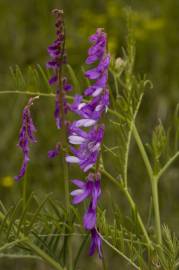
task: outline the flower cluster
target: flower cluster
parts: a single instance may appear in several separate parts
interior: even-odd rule
[[[49,84],[53,85],[52,84],[58,83],[58,72],[61,68],[64,63],[65,63],[66,59],[64,44],[65,44],[64,24],[63,17],[63,11],[54,9],[52,13],[56,15],[56,25],[55,23],[56,29],[56,33],[57,37],[55,41],[48,47],[48,52],[51,58],[51,59],[47,64],[47,68],[49,68],[53,70],[54,71],[54,75],[50,78],[49,83]]]
[[[107,52],[107,40],[106,33],[101,29],[97,29],[96,33],[91,36],[89,40],[92,44],[88,51],[88,56],[86,60],[86,64],[90,65],[97,62],[97,66],[92,68],[85,72],[85,76],[89,79],[93,81],[92,85],[87,88],[84,93],[84,96],[90,97],[88,101],[84,102],[84,97],[79,95],[75,96],[73,104],[70,107],[71,111],[77,114],[81,118],[69,125],[69,143],[74,146],[70,148],[73,155],[66,155],[66,161],[70,163],[77,163],[86,174],[94,165],[98,163],[101,145],[104,134],[104,126],[101,122],[103,113],[107,110],[109,103],[109,91],[107,86],[108,74],[108,69],[110,62],[110,56]],[[91,232],[91,238],[90,255],[93,255],[97,248],[100,257],[102,256],[101,247],[101,240],[96,227],[96,217],[97,203],[101,194],[100,181],[100,174],[97,167],[95,173],[89,173],[86,182],[78,180],[73,180],[73,182],[79,189],[75,190],[70,194],[74,197],[72,203],[76,204],[84,201],[87,197],[90,198],[89,206],[84,216],[83,220],[84,228]]]
[[[73,195],[73,199],[72,203],[74,204],[78,204],[83,201],[87,198],[90,198],[90,203],[88,208],[83,218],[84,228],[91,231],[92,240],[91,243],[89,255],[93,255],[96,249],[98,249],[99,256],[102,257],[101,246],[101,240],[98,233],[96,229],[96,215],[97,203],[101,194],[100,179],[100,174],[99,172],[95,174],[94,173],[90,173],[88,174],[86,182],[76,179],[72,181],[74,185],[75,185],[79,188],[71,192],[72,197]]]
[[[102,29],[97,29],[96,33],[89,38],[89,39],[92,44],[88,51],[88,56],[86,60],[86,64],[92,64],[98,60],[98,66],[85,72],[85,76],[91,80],[95,81],[91,86],[86,89],[84,95],[93,97],[87,102],[83,102],[83,97],[78,95],[75,97],[74,102],[70,107],[72,111],[79,115],[81,119],[73,122],[69,127],[69,143],[76,145],[80,145],[78,149],[71,147],[72,152],[74,156],[67,156],[66,158],[67,162],[72,163],[78,163],[81,169],[85,172],[87,171],[96,164],[100,149],[100,146],[103,138],[104,130],[104,126],[100,124],[101,119],[103,112],[105,112],[109,104],[109,91],[107,87],[108,73],[108,68],[110,61],[110,57],[106,50],[107,42],[106,33],[104,33]],[[90,131],[86,132],[80,128],[90,127]]]
[[[64,94],[60,103],[60,100],[61,92],[65,91],[69,91],[73,88],[72,87],[68,82],[66,77],[62,77],[62,66],[67,63],[66,62],[65,40],[65,34],[64,25],[63,12],[64,11],[55,9],[52,13],[56,15],[56,24],[55,22],[56,30],[56,38],[54,42],[48,47],[48,52],[51,58],[51,59],[47,64],[47,68],[52,69],[54,73],[50,79],[49,82],[50,86],[51,85],[55,84],[57,87],[56,91],[55,108],[54,116],[56,121],[56,125],[59,130],[61,127],[61,114],[62,114],[60,106],[61,106],[61,102],[64,103],[64,107],[66,107],[66,102]]]
[[[67,59],[66,61],[65,40],[65,36],[64,23],[63,12],[64,11],[55,9],[54,11],[53,9],[53,14],[55,14],[56,18],[56,24],[55,22],[56,30],[56,39],[48,48],[48,52],[51,58],[51,59],[47,64],[47,68],[52,69],[54,73],[50,79],[49,82],[50,85],[56,85],[56,86],[55,109],[54,114],[55,119],[57,128],[60,129],[62,126],[62,122],[64,121],[63,116],[64,113],[67,113],[68,109],[68,106],[65,97],[65,92],[71,91],[72,90],[72,86],[68,83],[68,81],[66,77],[62,76],[62,68],[64,64],[66,64]],[[57,144],[54,150],[50,150],[48,153],[48,157],[50,158],[54,158],[55,157],[59,154],[60,150],[60,146],[61,145]]]
[[[22,165],[19,173],[18,176],[15,176],[15,180],[20,180],[24,175],[26,171],[28,163],[30,159],[29,154],[30,156],[30,149],[29,147],[30,143],[35,143],[36,141],[35,135],[36,129],[33,122],[31,115],[30,108],[33,104],[34,99],[39,98],[37,97],[32,97],[34,98],[30,98],[27,104],[23,110],[22,119],[22,125],[19,133],[19,137],[18,148],[19,146],[22,150],[24,157]]]

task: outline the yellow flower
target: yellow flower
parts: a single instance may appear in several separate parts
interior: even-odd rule
[[[13,180],[12,176],[6,176],[0,179],[0,184],[4,187],[9,188],[13,186],[14,184],[14,178]]]

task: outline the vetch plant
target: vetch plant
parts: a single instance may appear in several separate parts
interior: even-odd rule
[[[30,98],[27,104],[23,110],[22,119],[22,125],[19,134],[19,139],[18,148],[19,146],[22,150],[24,156],[22,165],[18,176],[15,177],[15,180],[20,180],[24,175],[26,171],[28,163],[30,159],[30,143],[36,143],[37,141],[35,136],[36,128],[33,122],[31,115],[30,108],[33,104],[33,101],[38,98],[39,98],[37,95],[36,97]]]
[[[72,192],[71,195],[75,196],[73,203],[79,203],[90,196],[91,200],[87,210],[84,216],[84,229],[91,231],[92,242],[90,249],[90,255],[94,254],[95,249],[97,248],[100,257],[102,257],[101,245],[101,241],[96,228],[96,220],[97,202],[100,196],[101,192],[100,182],[101,178],[99,170],[100,154],[101,145],[104,134],[104,126],[102,123],[102,117],[104,112],[106,111],[109,104],[109,92],[107,84],[108,76],[108,68],[110,61],[110,57],[107,51],[107,37],[103,29],[97,29],[96,33],[89,38],[89,39],[92,44],[88,51],[88,56],[86,60],[86,64],[92,64],[98,62],[98,66],[85,72],[85,76],[91,80],[95,81],[92,85],[87,88],[84,93],[85,96],[91,96],[91,99],[87,102],[83,102],[83,96],[76,96],[74,102],[71,106],[71,110],[81,117],[81,119],[76,121],[69,125],[69,142],[73,145],[79,145],[79,148],[71,147],[70,149],[74,156],[67,155],[66,161],[70,163],[78,163],[81,169],[86,173],[94,166],[96,166],[93,174],[89,173],[87,177],[86,184],[79,180],[74,180],[73,183],[81,188]]]
[[[54,115],[59,138],[54,149],[48,152],[48,158],[57,157],[62,160],[63,179],[59,180],[64,183],[65,195],[65,206],[53,198],[53,194],[49,194],[42,200],[36,197],[33,193],[27,198],[26,193],[26,185],[23,191],[23,200],[18,201],[13,208],[7,209],[1,202],[0,223],[0,254],[6,251],[9,257],[15,255],[19,258],[25,257],[36,259],[41,258],[53,268],[60,270],[72,270],[79,269],[85,255],[87,257],[86,244],[90,235],[89,256],[97,254],[98,264],[96,269],[115,269],[111,258],[114,254],[118,255],[117,261],[122,257],[126,263],[123,269],[153,270],[159,269],[170,270],[177,270],[179,266],[179,242],[176,234],[172,232],[167,226],[161,224],[161,216],[159,202],[158,185],[159,181],[166,171],[179,156],[178,141],[178,105],[174,116],[173,125],[166,130],[161,121],[153,131],[151,142],[146,147],[137,128],[136,120],[146,87],[151,86],[151,82],[135,74],[135,47],[130,17],[128,17],[128,26],[127,49],[123,51],[123,57],[115,59],[108,52],[108,40],[106,32],[101,28],[97,28],[95,33],[89,37],[90,45],[86,61],[87,69],[82,77],[89,83],[83,87],[83,93],[79,92],[73,96],[72,85],[81,85],[74,71],[67,63],[67,55],[65,45],[64,13],[60,10],[54,10],[53,13],[56,17],[56,40],[47,48],[51,59],[46,66],[52,71],[52,77],[48,77],[46,71],[38,65],[35,73],[30,73],[32,77],[38,75],[39,81],[45,82],[46,88],[42,87],[37,92],[34,84],[34,91],[28,89],[28,80],[18,68],[11,70],[14,79],[21,83],[26,90],[0,91],[0,94],[19,94],[32,96],[24,108],[22,125],[19,135],[19,147],[23,150],[24,160],[19,175],[15,178],[18,180],[24,176],[29,162],[30,143],[36,142],[35,133],[36,129],[31,117],[30,108],[37,96],[55,99],[55,110]],[[149,213],[141,214],[133,196],[133,192],[129,185],[133,179],[133,175],[128,171],[129,165],[134,167],[132,173],[136,170],[132,163],[136,157],[133,150],[132,137],[137,145],[150,183],[152,203],[149,208]],[[122,196],[127,200],[127,208],[131,213],[126,213],[119,203]],[[103,183],[107,183],[110,195],[110,201],[103,190]],[[119,202],[114,203],[112,183],[116,188],[114,192],[118,194]],[[86,261],[85,257],[86,269],[90,269],[91,258]],[[83,222],[81,222],[81,209],[76,206],[79,204],[83,205],[82,216]],[[55,93],[49,91],[49,87],[55,86]],[[146,197],[144,190],[140,196]],[[76,168],[75,175],[70,174]],[[38,136],[38,145],[41,140]],[[131,150],[131,162],[129,159]],[[107,199],[107,207],[104,207]]]

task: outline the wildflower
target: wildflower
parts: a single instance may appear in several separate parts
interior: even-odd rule
[[[92,256],[95,252],[97,249],[100,258],[102,258],[101,242],[101,239],[96,229],[97,228],[93,228],[91,231],[91,241],[89,255]]]
[[[88,230],[93,229],[96,224],[96,215],[97,203],[99,198],[101,194],[100,181],[100,175],[99,173],[95,174],[91,173],[87,176],[87,181],[85,182],[76,179],[72,181],[79,189],[77,189],[71,192],[71,195],[74,197],[72,203],[75,204],[81,203],[83,201],[88,197],[90,198],[90,203],[88,208],[85,214],[83,219],[84,223],[84,228]]]
[[[61,10],[53,10],[53,14],[57,15],[56,16],[56,25],[55,23],[56,29],[56,34],[57,38],[56,39],[48,48],[48,52],[51,58],[51,60],[46,64],[47,68],[51,69],[54,71],[54,75],[50,78],[49,83],[49,84],[53,84],[58,83],[58,71],[61,69],[62,65],[65,61],[65,56],[64,45],[65,39],[64,28],[63,15],[63,11]]]
[[[24,157],[22,165],[18,176],[15,176],[15,180],[18,180],[23,177],[26,171],[28,163],[30,159],[29,155],[30,153],[30,149],[29,147],[30,143],[34,143],[36,142],[36,138],[35,135],[36,129],[33,122],[31,115],[30,108],[33,104],[34,99],[39,98],[37,97],[32,97],[34,98],[30,98],[28,102],[23,111],[22,118],[22,125],[20,130],[19,137],[18,148],[19,146],[22,150]]]
[[[49,84],[51,85],[55,84],[57,88],[56,91],[55,104],[55,108],[54,115],[56,123],[57,128],[59,129],[61,128],[62,108],[60,107],[64,106],[65,108],[65,114],[67,111],[66,101],[64,93],[63,95],[62,93],[63,91],[67,92],[71,90],[73,88],[72,87],[68,82],[67,78],[62,76],[62,67],[66,62],[65,40],[65,34],[64,25],[63,12],[64,11],[55,9],[52,13],[56,15],[56,24],[55,22],[56,30],[56,39],[48,48],[48,52],[51,58],[51,60],[46,64],[47,68],[52,69],[53,73],[54,73],[50,79],[49,80]]]
[[[74,145],[81,145],[77,148],[75,147],[71,147],[71,152],[75,155],[67,155],[66,161],[70,163],[77,163],[84,172],[86,172],[96,164],[99,155],[100,147],[104,133],[104,126],[98,123],[101,119],[103,113],[107,110],[109,103],[109,91],[107,85],[108,72],[108,68],[110,61],[110,55],[106,52],[107,40],[106,33],[104,33],[102,29],[99,28],[94,35],[92,35],[89,39],[92,45],[88,51],[88,56],[86,60],[86,64],[92,64],[98,61],[98,65],[94,68],[90,69],[85,72],[85,76],[91,80],[96,81],[96,82],[85,90],[84,95],[91,96],[92,99],[87,102],[83,102],[83,96],[78,95],[74,97],[74,102],[70,106],[70,110],[75,113],[81,117],[81,119],[74,121],[71,126],[69,130],[69,142]],[[84,131],[79,128],[90,128],[90,131]]]
[[[83,201],[88,197],[92,198],[91,199],[92,204],[92,208],[95,209],[97,208],[97,202],[99,198],[101,193],[100,182],[100,174],[98,173],[96,177],[93,173],[90,173],[87,178],[87,180],[86,182],[78,180],[78,179],[73,180],[72,183],[76,185],[79,189],[77,189],[71,192],[71,195],[74,197],[72,202],[74,203],[72,204],[77,204]]]
[[[96,162],[99,154],[101,142],[102,142],[104,131],[104,127],[105,126],[101,125],[98,127],[93,127],[88,133],[84,131],[79,128],[76,128],[72,129],[71,134],[69,137],[69,142],[72,144],[76,145],[80,145],[78,149],[71,146],[71,150],[74,155],[75,156],[68,156],[66,157],[66,161],[72,163],[77,163],[79,164],[81,169],[85,172],[89,170]]]
[[[109,91],[104,90],[106,91],[101,90],[103,91],[102,95],[94,96],[94,97],[91,101],[87,102],[89,103],[81,102],[82,98],[81,96],[76,96],[73,103],[70,107],[71,111],[75,112],[77,114],[83,118],[75,122],[78,126],[85,126],[83,127],[90,126],[96,124],[98,120],[100,120],[102,113],[106,111],[109,105]],[[91,124],[86,124],[86,123],[90,123]],[[86,118],[86,122],[85,120]]]
[[[103,30],[99,28],[94,35],[93,35],[88,39],[92,44],[88,51],[88,56],[86,60],[86,64],[89,65],[97,63],[96,67],[91,68],[85,72],[85,76],[94,82],[84,91],[84,95],[91,98],[87,101],[83,102],[83,96],[79,95],[75,95],[73,103],[68,108],[81,118],[72,122],[68,129],[68,138],[69,142],[72,146],[70,148],[72,155],[66,155],[66,161],[70,163],[77,163],[84,172],[88,171],[98,162],[100,153],[101,146],[104,134],[104,126],[101,122],[103,113],[106,112],[109,105],[109,91],[107,86],[108,74],[108,69],[110,61],[110,57],[107,51],[107,39],[106,34]],[[90,202],[83,218],[83,224],[85,229],[91,231],[91,236],[90,255],[93,255],[97,248],[100,257],[102,257],[101,246],[101,239],[96,229],[97,203],[101,194],[100,181],[100,175],[98,171],[98,167],[97,165],[95,174],[89,173],[86,183],[79,180],[73,180],[73,183],[79,188],[71,192],[73,199],[73,204],[77,204],[90,197]]]
[[[54,116],[57,128],[58,129],[62,128],[66,123],[65,122],[64,116],[68,111],[68,105],[65,96],[66,92],[68,92],[72,90],[72,86],[68,83],[68,79],[62,74],[62,69],[63,65],[67,62],[66,56],[65,45],[65,36],[64,23],[63,12],[64,11],[55,9],[53,13],[56,17],[56,21],[55,25],[56,29],[56,38],[54,42],[48,47],[48,52],[51,58],[51,60],[46,64],[47,68],[52,69],[53,73],[52,77],[48,80],[50,85],[55,85],[56,87],[55,104]],[[57,146],[56,145],[55,149],[49,151],[48,153],[48,157],[51,158],[56,157],[59,153],[59,147]]]

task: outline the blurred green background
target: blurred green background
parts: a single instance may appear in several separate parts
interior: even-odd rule
[[[45,65],[48,59],[47,47],[54,39],[54,19],[50,12],[54,8],[64,9],[66,26],[68,60],[80,79],[82,75],[81,68],[87,55],[88,37],[98,27],[104,27],[108,35],[110,52],[115,57],[122,57],[122,47],[125,47],[127,31],[126,16],[126,9],[131,8],[134,35],[136,42],[136,57],[135,72],[146,75],[152,81],[154,86],[151,90],[147,91],[138,117],[137,124],[142,135],[144,142],[149,142],[152,130],[160,118],[165,125],[169,124],[179,99],[179,37],[178,33],[179,25],[179,0],[149,0],[141,1],[104,0],[22,0],[0,0],[0,91],[10,90],[14,88],[8,67],[18,65],[25,71],[29,65],[33,67],[37,64]],[[60,159],[48,160],[47,151],[53,147],[58,139],[58,135],[53,118],[54,102],[53,98],[41,98],[33,108],[33,115],[38,130],[37,134],[38,143],[32,147],[31,162],[28,171],[28,192],[34,190],[40,196],[52,191],[59,200],[63,200],[63,184],[60,180],[62,168]],[[20,167],[22,158],[20,150],[16,146],[18,138],[18,133],[21,123],[21,111],[27,100],[27,96],[9,95],[0,95],[0,125],[1,129],[0,140],[0,197],[6,205],[12,204],[21,194],[21,183],[17,184],[12,181],[12,177],[17,174]],[[167,223],[176,233],[179,223],[179,200],[178,196],[179,184],[178,169],[179,161],[174,165],[163,178],[160,184],[160,201],[162,217],[162,222]],[[147,210],[150,197],[150,190],[145,172],[136,146],[132,144],[130,157],[129,176],[132,191],[141,212],[144,217]],[[103,196],[101,200],[102,207],[109,207],[107,202],[118,203],[120,207],[127,210],[126,202],[122,194],[117,194],[114,187],[103,181]],[[2,269],[34,269],[46,269],[44,266],[26,262],[19,264],[18,261],[9,262],[2,260]],[[118,269],[118,258],[111,252],[109,260],[113,259],[113,270]],[[95,266],[99,270],[98,259],[89,259],[89,269]],[[78,175],[79,171],[75,170],[70,173]],[[88,269],[82,266],[78,269]],[[116,169],[117,165],[111,164]]]

